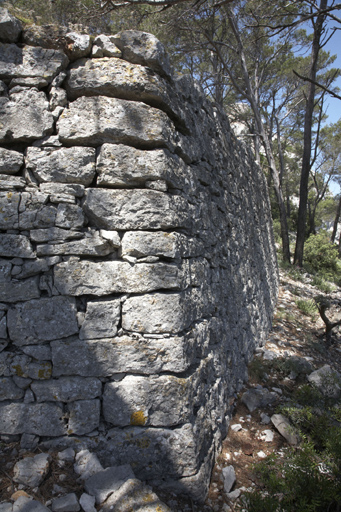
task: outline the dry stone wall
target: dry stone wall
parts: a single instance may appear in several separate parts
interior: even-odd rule
[[[208,102],[199,88],[187,76],[174,77],[164,47],[150,34],[126,31],[114,36],[98,36],[91,44],[90,37],[51,27],[30,27],[22,32],[18,22],[1,9],[0,52],[0,233],[0,432],[4,441],[20,438],[23,446],[86,446],[97,452],[104,466],[130,463],[137,476],[162,487],[190,492],[197,500],[205,496],[214,457],[227,430],[232,399],[247,376],[247,364],[269,329],[277,290],[277,271],[266,183],[249,150],[235,139],[226,117]]]

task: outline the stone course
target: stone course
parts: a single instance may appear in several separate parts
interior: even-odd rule
[[[98,35],[92,43],[89,37],[53,27],[29,27],[21,34],[21,24],[0,7],[0,79],[0,328],[0,437],[8,441],[22,435],[22,444],[32,438],[42,446],[68,448],[74,445],[97,453],[96,470],[130,464],[134,472],[124,477],[127,494],[144,497],[147,492],[133,475],[173,491],[187,492],[197,501],[205,498],[212,466],[228,427],[230,412],[229,400],[240,389],[247,376],[247,364],[269,331],[278,288],[277,268],[267,188],[263,174],[254,161],[251,151],[236,140],[225,115],[209,103],[200,89],[186,77],[174,77],[164,46],[151,34],[129,31],[110,36]],[[108,510],[119,505],[121,482],[107,504]],[[63,511],[64,505],[56,503],[51,509]]]

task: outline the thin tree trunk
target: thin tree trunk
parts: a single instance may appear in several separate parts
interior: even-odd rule
[[[323,29],[323,25],[326,15],[320,13],[317,17],[314,29],[314,33],[312,49],[310,72],[309,76],[312,81],[309,86],[309,91],[305,115],[304,132],[304,146],[302,164],[300,187],[300,198],[298,216],[297,235],[294,259],[294,263],[302,267],[303,263],[303,258],[307,211],[308,189],[308,184],[310,168],[312,137],[312,122],[315,99],[315,85],[317,70],[317,65],[320,46],[320,41]],[[327,6],[328,0],[320,0],[320,10],[324,10]]]
[[[333,230],[331,238],[331,242],[334,243],[335,243],[335,241],[337,230],[339,220],[341,212],[341,193],[340,196],[336,214],[334,221]]]

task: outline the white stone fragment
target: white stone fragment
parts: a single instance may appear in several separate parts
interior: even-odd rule
[[[28,457],[16,463],[14,467],[14,473],[13,480],[16,482],[21,483],[29,487],[33,488],[39,485],[43,480],[48,472],[50,456],[47,454],[41,453],[33,457]]]
[[[88,479],[93,475],[104,470],[96,455],[85,449],[78,452],[75,459],[76,461],[74,465],[74,471],[84,480]]]
[[[222,473],[224,488],[225,493],[229,493],[231,490],[236,480],[236,476],[234,468],[232,465],[223,468]]]

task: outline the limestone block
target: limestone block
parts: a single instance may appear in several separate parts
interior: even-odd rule
[[[17,173],[21,167],[23,163],[23,154],[16,151],[9,150],[4,148],[0,148],[0,174],[6,174],[11,175]]]
[[[74,470],[76,474],[80,475],[80,478],[83,480],[90,478],[91,476],[99,472],[103,471],[103,468],[96,455],[92,453],[87,449],[81,449],[77,454],[75,458],[76,461],[74,465]]]
[[[2,121],[0,124],[0,142],[28,142],[43,137],[52,133],[53,127],[53,119],[52,115],[48,110],[48,105],[45,94],[34,89],[24,89],[12,94],[10,98],[0,97],[0,117]]]
[[[47,80],[41,77],[22,77],[20,78],[14,78],[10,81],[9,88],[11,89],[17,86],[29,87],[34,88],[41,89],[47,87],[49,83]]]
[[[64,241],[78,239],[82,238],[84,235],[84,233],[77,231],[59,228],[52,227],[47,229],[32,229],[30,232],[30,239],[35,242],[42,243],[42,242],[57,241],[61,242]]]
[[[93,42],[92,57],[121,57],[122,53],[119,49],[114,43],[113,36],[101,34],[96,37]]]
[[[100,235],[104,238],[110,241],[110,242],[113,247],[118,248],[121,246],[121,240],[119,235],[117,231],[113,231],[103,230],[104,229],[100,230]]]
[[[67,46],[65,50],[71,61],[84,57],[88,56],[91,50],[91,40],[89,34],[80,34],[76,32],[69,32],[66,34]]]
[[[110,382],[105,385],[103,397],[103,413],[106,421],[116,426],[173,426],[189,422],[193,409],[193,400],[191,396],[193,392],[191,379],[182,379],[171,376],[150,377],[126,376],[123,380],[116,382]]]
[[[295,446],[299,444],[299,436],[297,430],[292,426],[287,418],[281,414],[275,414],[271,416],[271,421],[275,427],[279,432],[287,441],[291,445]]]
[[[65,434],[65,428],[63,420],[63,410],[55,404],[35,404],[13,403],[11,404],[5,403],[0,405],[0,432],[11,435],[24,433],[33,434],[41,436],[59,436]]]
[[[39,47],[63,50],[71,61],[77,59],[84,57],[90,54],[91,48],[91,43],[90,36],[86,34],[81,34],[74,32],[69,32],[67,28],[59,25],[46,25],[42,26],[34,25],[26,26],[23,33],[23,40],[26,44]]]
[[[98,295],[105,295],[113,293],[144,293],[155,290],[162,289],[177,289],[181,288],[183,281],[182,272],[177,266],[170,264],[157,263],[153,264],[144,264],[144,263],[133,265],[129,263],[118,261],[106,261],[98,263],[84,260],[80,261],[70,259],[69,261],[58,264],[54,267],[54,285],[59,292],[63,295],[67,295],[78,296],[87,294]]]
[[[24,395],[24,390],[19,388],[14,382],[12,378],[4,377],[0,379],[0,401],[9,400],[16,400],[21,399]]]
[[[81,96],[98,96],[100,95],[119,98],[136,101],[141,101],[165,111],[170,115],[170,117],[186,126],[186,120],[185,116],[186,108],[180,101],[170,84],[151,70],[140,65],[130,63],[120,59],[105,58],[98,59],[83,59],[73,64],[70,69],[68,78],[66,82],[66,86],[70,99],[75,99]]]
[[[165,113],[142,103],[100,96],[98,97],[81,97],[70,104],[69,109],[65,109],[57,123],[57,127],[60,140],[68,144],[75,144],[89,146],[97,146],[104,143],[122,143],[130,145],[139,145],[148,148],[171,145],[168,142],[172,135],[172,124],[168,117]]]
[[[21,279],[33,276],[39,274],[39,273],[48,271],[50,267],[49,262],[45,259],[36,259],[36,260],[29,262],[25,262],[21,267],[21,271],[16,277],[17,279]]]
[[[40,297],[39,283],[37,277],[33,277],[31,278],[19,281],[7,281],[4,286],[0,286],[0,301],[14,303],[21,301],[29,301]]]
[[[52,512],[77,512],[80,510],[80,506],[77,497],[75,493],[70,493],[66,495],[58,498],[55,498],[52,502]]]
[[[32,497],[28,498],[25,496],[20,496],[15,502],[13,505],[13,509],[11,509],[11,512],[50,512],[50,509],[41,504],[42,503],[35,500],[31,498]]]
[[[50,464],[49,465],[50,458],[49,454],[40,453],[33,457],[27,457],[17,462],[14,467],[14,471],[13,480],[16,482],[32,488],[39,486],[47,474]]]
[[[10,374],[14,376],[39,380],[47,380],[51,378],[52,370],[52,364],[48,361],[33,361],[25,355],[15,355],[9,363],[8,366]]]
[[[128,331],[152,333],[170,333],[174,334],[185,330],[195,318],[195,313],[191,308],[191,304],[188,296],[181,293],[173,294],[157,293],[128,298],[124,303],[122,309],[122,327]]]
[[[137,149],[120,144],[103,144],[100,149],[97,159],[96,168],[98,175],[97,183],[99,186],[120,188],[137,187],[144,186],[146,181],[163,179],[171,186],[182,189],[187,179],[188,169],[180,158],[164,149],[158,149],[151,151],[145,151]]]
[[[309,382],[317,387],[321,393],[325,396],[333,398],[338,398],[341,393],[341,374],[333,369],[328,365],[324,365],[324,366],[313,372],[307,377]]]
[[[88,236],[80,240],[63,243],[39,245],[37,247],[37,256],[62,255],[76,255],[99,256],[104,256],[112,253],[114,249],[108,240],[102,239],[96,231],[93,236]]]
[[[51,350],[49,345],[35,345],[37,346],[31,345],[33,346],[27,345],[29,346],[25,346],[21,347],[21,350],[26,354],[30,356],[39,361],[46,361],[51,360],[52,354]]]
[[[10,14],[6,8],[0,8],[0,40],[8,42],[15,42],[17,41],[22,30],[21,24],[19,20]]]
[[[49,84],[53,79],[61,70],[65,69],[68,63],[68,59],[62,51],[51,49],[47,49],[39,47],[25,46],[21,48],[14,44],[0,44],[0,79],[21,78],[44,78]]]
[[[44,228],[53,227],[54,225],[57,213],[57,209],[53,206],[47,205],[48,195],[37,191],[30,192],[23,192],[21,195],[19,214],[19,227],[24,230],[39,228]]]
[[[59,204],[57,210],[56,218],[55,221],[55,225],[60,228],[75,229],[83,227],[85,221],[84,214],[82,208],[76,205],[66,204]]]
[[[101,381],[95,378],[67,377],[62,377],[59,379],[55,379],[44,382],[33,382],[31,388],[35,395],[37,402],[51,402],[55,401],[70,402],[77,400],[91,399],[100,396],[102,389]]]
[[[49,183],[41,183],[39,188],[43,193],[57,195],[67,194],[75,197],[80,198],[84,196],[84,192],[85,190],[84,185],[76,184]]]
[[[140,64],[149,67],[161,75],[171,79],[172,75],[172,71],[168,55],[164,47],[156,37],[148,33],[139,31],[127,30],[119,33],[112,37],[115,43],[122,52],[123,59],[133,63]]]
[[[131,256],[139,258],[147,256],[158,256],[175,259],[180,256],[181,235],[177,233],[163,232],[133,231],[125,232],[122,239],[122,246],[121,250],[122,256]]]
[[[31,171],[39,182],[55,182],[70,183],[86,185],[90,185],[94,178],[95,174],[95,148],[90,148],[76,147],[72,148],[50,149],[42,149],[34,147],[29,147],[25,159],[26,168]]]
[[[158,373],[162,371],[169,371],[180,373],[186,370],[190,365],[194,356],[191,344],[185,337],[172,337],[161,339],[138,339],[122,336],[111,339],[97,340],[92,341],[88,340],[83,341],[77,340],[53,341],[51,345],[52,350],[53,372],[54,378],[63,375],[70,375],[108,377],[120,372],[136,372],[148,375]]]
[[[75,300],[70,297],[62,297],[59,296],[50,298],[43,298],[39,300],[32,300],[24,303],[18,304],[8,312],[8,325],[9,335],[13,342],[18,346],[25,345],[38,344],[43,341],[47,341],[59,338],[64,338],[78,332],[78,326],[76,318],[76,307]]]
[[[57,87],[51,87],[49,94],[50,111],[54,111],[57,107],[64,107],[66,106],[68,101],[66,92],[64,89]]]
[[[121,487],[111,494],[107,500],[102,504],[101,509],[104,512],[108,512],[113,509],[117,512],[139,511],[140,512],[171,512],[171,509],[162,502],[149,486],[136,479],[129,479],[123,483]]]
[[[84,512],[96,512],[97,509],[95,507],[95,497],[90,495],[86,493],[83,493],[80,498],[79,502]]]
[[[110,338],[114,337],[117,332],[117,326],[120,319],[120,315],[121,309],[119,300],[113,300],[109,301],[88,302],[84,321],[80,330],[80,339],[87,339]]]
[[[190,221],[189,204],[179,196],[170,196],[161,192],[149,190],[115,190],[89,189],[86,193],[86,199],[83,207],[89,219],[98,227],[109,229],[128,230],[169,229],[189,226]]]
[[[0,240],[0,256],[9,257],[31,258],[35,258],[35,254],[32,248],[30,241],[27,237],[22,235],[2,234]]]
[[[84,487],[87,492],[95,497],[96,504],[102,504],[111,493],[119,489],[126,480],[136,477],[135,476],[129,464],[115,467],[110,467],[91,476],[84,483]]]
[[[125,429],[114,428],[110,430],[108,436],[110,440],[106,446],[106,455],[111,458],[111,465],[126,464],[130,464],[138,477],[142,480],[148,480],[152,478],[156,478],[161,479],[165,477],[170,478],[174,477],[189,476],[195,474],[198,469],[198,453],[196,440],[192,425],[186,424],[180,428],[171,429],[153,428],[129,427]]]
[[[20,200],[20,193],[14,192],[0,192],[0,229],[6,230],[7,229],[14,229],[18,228],[19,215],[18,212]]]
[[[76,434],[80,435],[88,433],[93,431],[98,428],[100,419],[101,400],[96,400],[81,400],[73,402],[68,405],[69,415],[68,430],[68,434]]]
[[[0,190],[7,190],[11,191],[12,190],[21,189],[25,188],[26,184],[26,180],[24,178],[17,176],[0,175]]]

